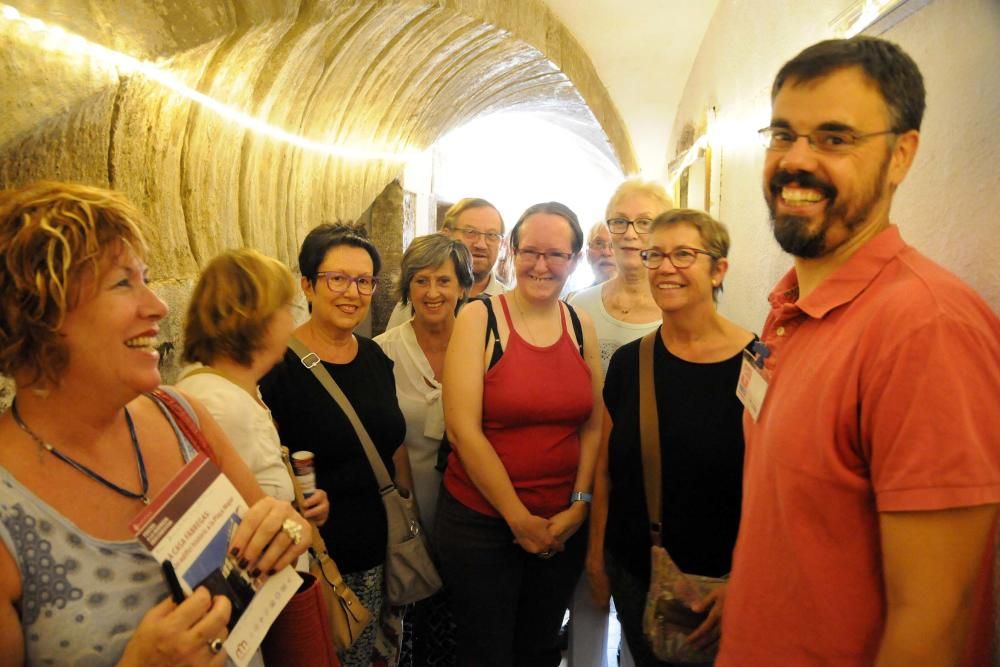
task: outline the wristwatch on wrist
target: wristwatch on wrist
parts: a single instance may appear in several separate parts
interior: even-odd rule
[[[592,494],[587,492],[579,491],[574,491],[570,497],[570,503],[572,504],[576,502],[584,502],[590,504],[592,501]]]

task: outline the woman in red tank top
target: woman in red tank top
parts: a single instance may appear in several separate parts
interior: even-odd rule
[[[464,665],[559,665],[558,634],[570,595],[581,571],[587,536],[580,529],[587,518],[599,437],[601,371],[598,346],[592,323],[559,300],[559,294],[576,265],[584,238],[575,214],[562,204],[552,202],[530,207],[510,232],[518,286],[508,293],[467,305],[458,318],[445,360],[444,399],[447,430],[453,449],[444,478],[435,532],[443,573],[451,593],[458,630],[458,663]]]

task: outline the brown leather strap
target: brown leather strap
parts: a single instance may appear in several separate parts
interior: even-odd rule
[[[656,546],[662,546],[661,502],[661,457],[659,433],[659,420],[656,400],[653,355],[656,337],[660,335],[660,327],[640,339],[638,362],[639,396],[639,426],[645,496],[650,523],[649,527],[652,544]]]
[[[341,573],[334,562],[328,555],[327,548],[323,539],[320,534],[319,528],[314,521],[309,520],[313,528],[311,549],[323,569],[323,574],[332,585],[339,585],[342,579]],[[295,507],[302,514],[305,499],[298,480],[291,464],[289,451],[287,447],[281,446],[282,458],[292,482],[295,496]]]
[[[176,423],[186,438],[196,450],[206,455],[214,464],[219,465],[219,460],[213,448],[187,410],[174,396],[171,390],[160,387],[149,393],[167,408]]]

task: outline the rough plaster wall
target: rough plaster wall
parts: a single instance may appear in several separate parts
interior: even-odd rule
[[[994,0],[935,0],[882,35],[901,44],[914,57],[924,74],[928,93],[928,109],[923,126],[922,143],[912,170],[895,197],[892,216],[908,241],[970,283],[995,309],[1000,311],[1000,263],[996,262],[997,235],[993,228],[996,210],[1000,209],[1000,185],[993,157],[1000,151],[1000,136],[994,127],[1000,111],[1000,81],[995,73],[995,63],[1000,61],[1000,5]],[[722,197],[712,211],[732,230],[731,264],[719,310],[743,325],[759,331],[767,312],[766,295],[792,262],[774,242],[761,190],[763,150],[756,145],[754,130],[767,124],[770,117],[770,83],[782,64],[808,45],[833,36],[828,24],[849,4],[846,0],[819,0],[809,3],[785,3],[779,12],[762,12],[758,4],[734,0],[721,0],[686,85],[670,145],[674,145],[686,122],[700,122],[708,107],[717,106],[721,124],[735,130],[721,146],[715,146],[713,197]]]
[[[995,312],[1000,312],[1000,236],[997,215],[1000,210],[1000,171],[997,167],[1000,144],[997,122],[1000,118],[1000,79],[995,68],[1000,61],[1000,3],[996,0],[937,0],[884,35],[900,44],[914,57],[925,77],[928,103],[916,162],[894,201],[893,218],[900,226],[907,241],[960,276],[982,295]]]
[[[426,148],[447,131],[480,114],[515,107],[558,110],[595,143],[617,153],[626,169],[635,165],[626,133],[584,53],[540,1],[374,2],[224,2],[187,4],[167,1],[123,6],[110,0],[75,3],[16,2],[23,12],[66,26],[88,38],[142,57],[171,55],[170,70],[197,90],[277,125],[320,140],[378,146],[390,150]],[[44,177],[70,179],[114,187],[127,193],[161,228],[152,248],[151,264],[171,277],[192,276],[199,265],[226,247],[249,245],[292,264],[300,237],[320,219],[357,217],[401,170],[401,162],[351,160],[306,152],[257,136],[139,77],[115,79],[104,73],[94,81],[93,68],[61,62],[29,43],[9,39],[0,52],[0,71],[9,85],[0,86],[0,107],[12,109],[0,122],[0,187]]]
[[[57,24],[92,41],[141,58],[163,58],[163,65],[190,87],[278,126],[316,140],[376,146],[385,150],[422,150],[456,126],[489,111],[518,108],[557,112],[573,124],[579,133],[632,170],[635,164],[627,134],[605,90],[578,44],[539,0],[342,0],[238,0],[122,2],[115,0],[7,0],[25,14]],[[0,174],[0,188],[44,178],[72,180],[121,189],[146,213],[154,225],[149,263],[171,313],[164,325],[165,379],[171,380],[177,366],[168,345],[179,351],[180,328],[187,297],[199,266],[226,247],[253,246],[295,267],[299,241],[311,227],[325,220],[358,218],[403,168],[399,161],[345,159],[308,152],[251,133],[141,77],[120,77],[90,62],[67,61],[40,48],[35,41],[0,33]],[[392,272],[398,259],[399,218],[378,217],[374,236],[394,239],[385,264]]]

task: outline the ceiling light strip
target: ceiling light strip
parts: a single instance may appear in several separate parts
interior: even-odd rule
[[[122,74],[140,74],[181,96],[199,104],[224,119],[265,137],[294,146],[303,150],[353,160],[377,160],[393,162],[406,162],[420,154],[415,151],[394,152],[341,144],[319,142],[288,131],[250,115],[243,111],[213,98],[185,84],[168,71],[151,62],[138,59],[89,41],[58,26],[50,25],[36,18],[24,15],[14,7],[0,4],[0,21],[23,27],[39,35],[39,39],[33,41],[46,50],[63,53],[72,56],[86,56],[115,69]]]

